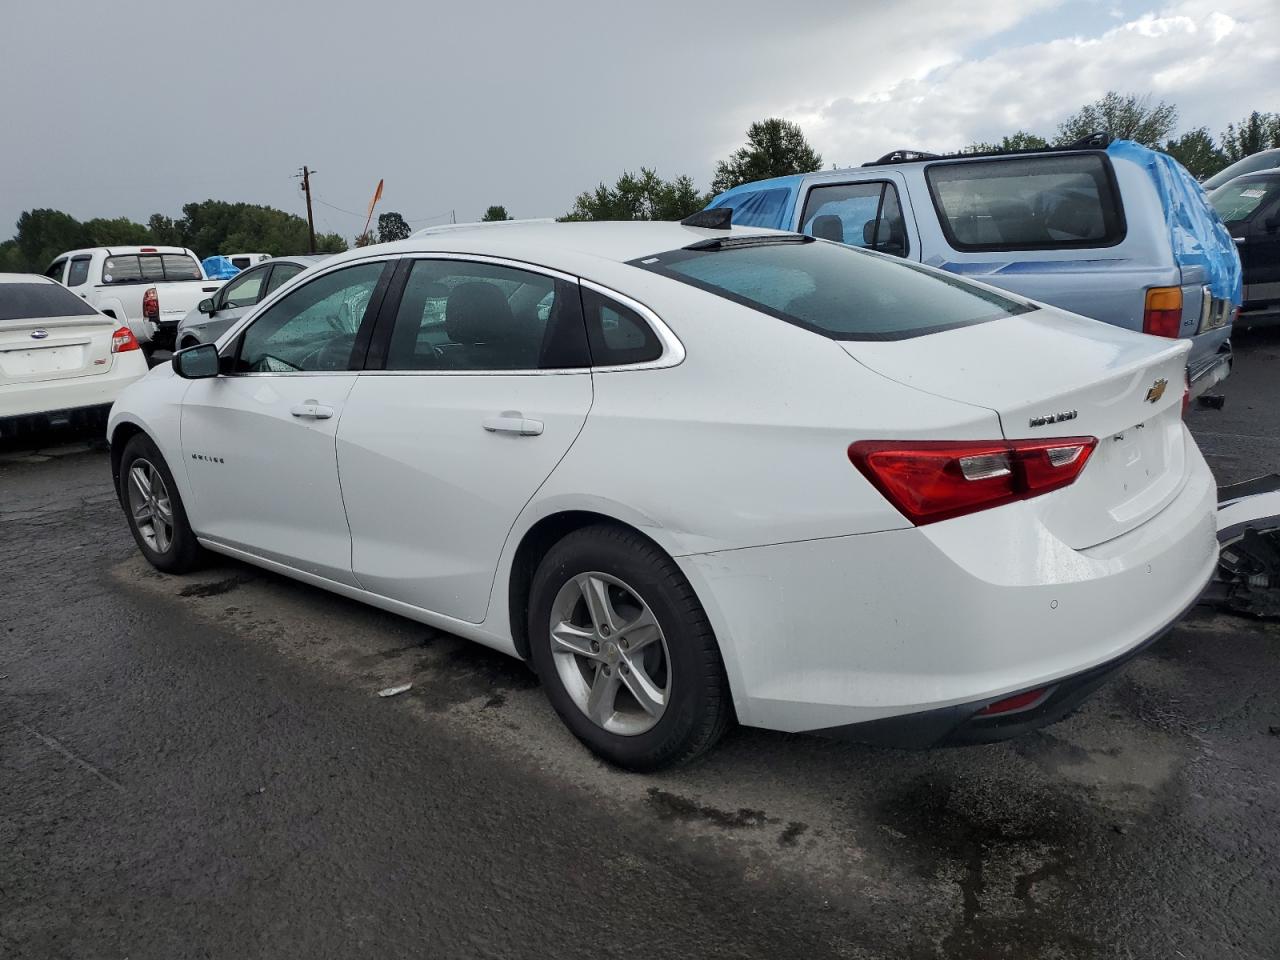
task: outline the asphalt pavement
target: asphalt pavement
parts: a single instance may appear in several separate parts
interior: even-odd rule
[[[0,452],[0,958],[550,957],[1143,958],[1273,958],[1280,954],[1280,626],[1201,610],[1120,673],[1074,716],[1037,734],[1005,744],[910,753],[739,728],[700,764],[654,776],[625,775],[594,760],[562,728],[524,665],[447,635],[230,560],[181,579],[157,574],[138,555],[110,487],[106,450],[81,438],[57,437]],[[1195,409],[1188,419],[1222,483],[1280,469],[1280,334],[1243,335],[1223,410]],[[378,690],[410,681],[409,693],[380,699]]]

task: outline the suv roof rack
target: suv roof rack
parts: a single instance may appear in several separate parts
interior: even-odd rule
[[[1064,145],[1052,145],[1040,148],[1029,148],[1008,150],[1002,149],[971,152],[956,152],[941,155],[914,150],[895,150],[876,160],[863,163],[864,167],[913,162],[924,160],[1030,155],[1078,150],[1095,150],[1104,149],[1114,140],[1108,132],[1098,131]]]

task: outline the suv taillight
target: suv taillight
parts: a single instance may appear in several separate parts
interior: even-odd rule
[[[1147,290],[1143,321],[1143,332],[1152,335],[1170,338],[1178,338],[1181,326],[1183,302],[1181,287],[1155,287]]]
[[[131,351],[140,349],[140,345],[134,335],[128,327],[120,327],[114,331],[112,338],[111,351],[113,354]]]
[[[159,306],[157,289],[153,287],[148,289],[143,293],[142,304],[143,313],[146,319],[153,322],[158,322],[160,313]]]
[[[923,525],[1030,498],[1070,485],[1080,474],[1098,442],[1093,437],[1068,437],[1039,440],[997,441],[860,441],[848,448],[849,459],[888,500],[915,525]]]

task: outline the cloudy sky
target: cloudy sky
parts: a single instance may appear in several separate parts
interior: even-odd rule
[[[798,121],[827,162],[853,166],[898,146],[946,150],[1022,128],[1051,135],[1064,116],[1110,89],[1151,93],[1180,107],[1182,129],[1205,125],[1215,134],[1251,110],[1280,110],[1280,0],[1024,0],[1017,2],[690,0],[636,4],[539,0],[535,3],[291,0],[40,2],[11,0],[0,45],[0,238],[24,208],[55,207],[79,217],[179,215],[183,202],[210,198],[256,202],[304,213],[294,172],[305,162],[315,169],[317,228],[353,237],[377,179],[387,179],[382,210],[397,210],[417,225],[475,218],[493,202],[522,217],[560,215],[579,192],[643,164],[708,185],[716,162],[740,144],[750,121],[775,114]]]

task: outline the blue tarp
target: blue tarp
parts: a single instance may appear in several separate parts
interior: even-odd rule
[[[1155,185],[1161,201],[1175,259],[1185,276],[1197,268],[1203,270],[1208,286],[1215,297],[1229,299],[1238,305],[1242,302],[1242,268],[1233,240],[1199,184],[1177,161],[1167,154],[1149,149],[1133,141],[1119,140],[1108,145],[1107,153],[1114,158],[1128,160],[1145,170]]]
[[[793,175],[739,185],[713,198],[707,209],[728,206],[733,208],[732,223],[738,225],[788,230],[802,175]]]
[[[228,258],[221,256],[212,256],[202,260],[202,266],[208,279],[224,280],[235,276],[240,270]]]

